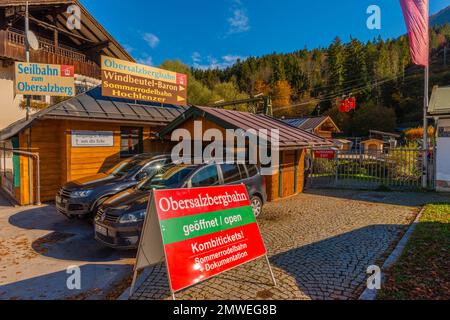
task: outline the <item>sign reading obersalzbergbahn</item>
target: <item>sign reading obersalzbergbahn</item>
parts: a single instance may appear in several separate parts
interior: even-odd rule
[[[167,104],[187,105],[187,75],[139,64],[133,63],[109,57],[102,56],[101,61],[102,87],[102,95],[112,97],[135,100],[155,102]]]
[[[28,95],[64,96],[75,96],[74,71],[74,66],[64,65],[43,64],[33,63],[15,62],[15,94]]]
[[[252,209],[245,185],[168,190],[154,190],[152,200],[143,230],[141,242],[137,258],[137,266],[145,267],[140,260],[146,260],[153,264],[151,256],[158,257],[158,249],[155,244],[159,242],[163,246],[170,284],[172,292],[176,292],[255,259],[266,255],[266,250]],[[162,243],[153,237],[150,224],[159,223],[162,239]],[[151,219],[152,215],[157,215],[157,219]],[[147,252],[145,247],[150,248]]]

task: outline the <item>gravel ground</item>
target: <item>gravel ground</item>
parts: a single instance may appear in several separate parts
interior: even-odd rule
[[[425,193],[348,191],[344,190],[312,190],[307,193],[283,200],[268,204],[259,220],[261,231],[267,248],[270,261],[278,283],[276,287],[272,286],[270,276],[264,259],[260,259],[227,272],[176,294],[178,299],[356,299],[364,289],[367,277],[366,270],[369,265],[382,265],[384,260],[418,212],[421,205],[431,202],[437,202],[448,199],[448,195]],[[151,267],[148,271],[149,276],[130,299],[170,299],[165,268],[161,265]]]

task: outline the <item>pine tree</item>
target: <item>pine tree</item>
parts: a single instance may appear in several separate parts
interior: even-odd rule
[[[345,69],[344,65],[345,59],[345,54],[343,46],[342,46],[340,38],[337,37],[332,45],[328,49],[328,84],[330,88],[330,91],[334,93],[339,91],[343,89],[343,87],[345,76]]]

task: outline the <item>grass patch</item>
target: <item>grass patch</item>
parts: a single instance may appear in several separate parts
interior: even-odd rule
[[[450,204],[438,204],[434,205],[427,205],[423,214],[404,251],[399,259],[396,263],[386,274],[387,280],[378,294],[377,299],[382,300],[446,300],[450,299]]]

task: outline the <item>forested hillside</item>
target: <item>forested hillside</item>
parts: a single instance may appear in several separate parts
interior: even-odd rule
[[[391,131],[398,127],[409,127],[419,125],[422,115],[423,91],[423,68],[411,65],[407,35],[397,39],[387,40],[377,39],[364,43],[354,38],[348,43],[344,43],[338,38],[327,48],[320,48],[312,50],[303,49],[292,53],[282,54],[275,53],[261,57],[250,57],[225,69],[191,69],[175,61],[165,61],[163,68],[186,72],[190,74],[189,103],[209,105],[218,100],[234,100],[262,93],[272,95],[275,116],[289,116],[287,117],[323,114],[330,114],[346,133],[358,135],[366,134],[369,129],[375,129]],[[431,70],[430,89],[435,85],[450,85],[450,57],[444,66],[444,46],[450,46],[450,24],[434,26],[430,32],[432,64]],[[337,109],[338,99],[344,95],[352,95],[357,97],[357,110],[348,114],[339,113]]]

